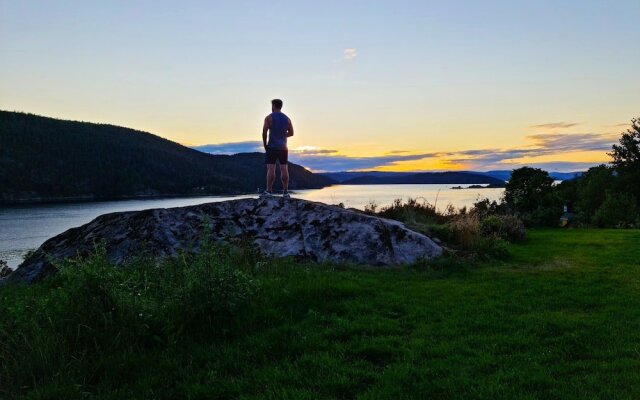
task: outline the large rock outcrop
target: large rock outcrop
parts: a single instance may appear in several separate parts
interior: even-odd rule
[[[438,257],[443,249],[426,236],[407,229],[403,224],[324,204],[296,199],[269,198],[234,200],[186,207],[114,213],[102,215],[85,225],[71,229],[47,241],[17,268],[9,278],[10,281],[33,282],[57,272],[53,265],[56,261],[90,254],[98,243],[104,243],[109,261],[119,265],[144,252],[158,259],[175,256],[182,251],[198,251],[207,233],[213,240],[224,241],[242,240],[254,243],[262,254],[273,256],[291,256],[316,261],[345,262],[372,265],[391,265],[412,263],[418,259]]]

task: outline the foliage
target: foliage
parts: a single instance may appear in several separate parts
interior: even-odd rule
[[[640,118],[636,118],[631,120],[631,126],[626,132],[622,134],[619,140],[619,144],[613,145],[610,155],[612,158],[612,163],[619,175],[622,183],[635,198],[640,202]]]
[[[510,245],[510,260],[473,265],[444,258],[433,265],[451,270],[449,274],[431,269],[354,269],[341,266],[306,265],[287,260],[253,260],[253,256],[221,251],[221,264],[233,266],[259,283],[260,290],[224,334],[219,331],[208,332],[208,324],[176,333],[175,340],[154,339],[144,324],[156,318],[136,315],[141,333],[136,333],[117,305],[113,314],[90,312],[85,316],[72,313],[94,307],[77,303],[92,302],[101,310],[109,306],[77,295],[85,292],[73,286],[86,279],[68,277],[32,285],[0,288],[0,347],[3,351],[0,366],[0,398],[199,399],[265,399],[512,398],[640,398],[637,345],[640,340],[640,296],[637,286],[640,232],[636,230],[532,230],[526,243]],[[142,265],[114,271],[129,288],[144,290],[138,298],[148,298],[158,282],[152,273],[165,273],[151,265],[145,281]],[[169,296],[178,287],[165,275],[163,295]],[[164,318],[180,318],[167,313]]]
[[[515,216],[507,213],[507,208],[485,199],[476,201],[474,208],[457,210],[451,205],[447,206],[444,212],[437,210],[435,206],[424,200],[413,199],[409,198],[406,202],[401,199],[396,199],[391,205],[380,208],[373,202],[365,207],[366,213],[403,222],[410,228],[446,242],[447,246],[461,251],[472,258],[484,259],[489,258],[504,258],[509,255],[505,241],[512,242],[524,240],[526,233],[523,223]]]
[[[5,260],[1,259],[0,260],[0,278],[6,276],[11,273],[11,269],[9,268],[7,263]]]
[[[605,199],[595,213],[593,219],[594,224],[599,227],[609,227],[624,228],[637,226],[639,217],[638,212],[637,202],[633,195],[627,193],[623,193],[614,195],[607,193]]]
[[[515,211],[524,214],[536,210],[540,205],[552,192],[553,177],[552,179],[547,172],[540,169],[527,167],[522,167],[513,171],[510,178],[505,187],[504,198],[505,203]]]
[[[613,145],[612,150],[610,154],[613,159],[613,163],[617,170],[622,171],[629,169],[636,170],[640,169],[640,118],[636,118],[631,120],[631,127],[626,132],[622,134],[619,140],[619,144]]]
[[[394,200],[392,204],[381,208],[380,211],[376,212],[376,206],[370,206],[368,209],[370,213],[374,213],[379,216],[385,218],[399,220],[408,223],[421,223],[425,224],[438,223],[443,223],[446,219],[446,215],[439,213],[435,205],[423,199],[418,199],[410,198],[405,202],[401,199]]]
[[[601,165],[591,168],[581,176],[575,179],[561,183],[555,190],[558,198],[575,214],[574,225],[596,226],[603,227],[624,227],[637,226],[636,212],[640,204],[640,140],[640,119],[632,119],[631,128],[622,134],[618,144],[613,145],[610,155],[612,159],[611,165]]]
[[[577,180],[577,199],[575,203],[575,208],[583,222],[590,223],[595,213],[601,206],[605,200],[607,191],[611,192],[616,190],[615,185],[616,178],[614,169],[609,166],[603,165],[590,168],[584,175]]]
[[[481,220],[479,228],[481,234],[485,236],[496,236],[504,240],[511,242],[522,242],[526,237],[526,231],[523,222],[515,216],[511,214],[496,214],[494,215],[490,215]]]
[[[546,171],[540,169],[527,167],[523,167],[513,171],[510,179],[505,188],[504,197],[504,202],[507,207],[520,216],[527,226],[552,226],[557,225],[558,219],[562,212],[562,205],[554,191],[553,180]]]

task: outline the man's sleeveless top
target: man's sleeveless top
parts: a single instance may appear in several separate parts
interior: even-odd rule
[[[271,115],[272,122],[270,130],[269,130],[268,147],[273,149],[282,150],[287,150],[287,133],[289,125],[289,119],[284,113],[280,112],[273,112]]]

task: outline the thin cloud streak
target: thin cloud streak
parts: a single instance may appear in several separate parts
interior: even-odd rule
[[[409,153],[409,151],[407,150],[392,150],[394,151],[390,151],[385,154],[400,154]]]
[[[573,123],[559,122],[555,122],[553,123],[549,123],[534,125],[531,126],[531,128],[546,129],[561,129],[570,128],[581,124],[579,123]]]

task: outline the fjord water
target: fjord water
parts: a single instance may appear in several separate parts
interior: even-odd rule
[[[21,262],[25,253],[40,246],[46,240],[71,228],[85,224],[101,214],[157,208],[178,207],[257,196],[245,195],[242,196],[225,196],[170,198],[139,200],[128,200],[1,207],[0,208],[0,259],[7,261],[10,267],[15,267]],[[479,198],[487,198],[498,201],[504,189],[494,188],[454,190],[451,184],[418,184],[416,185],[337,185],[315,190],[296,191],[293,197],[330,204],[342,204],[346,207],[362,209],[373,201],[380,206],[391,204],[394,199],[416,198],[436,205],[441,211],[450,204],[457,208],[471,205]]]

